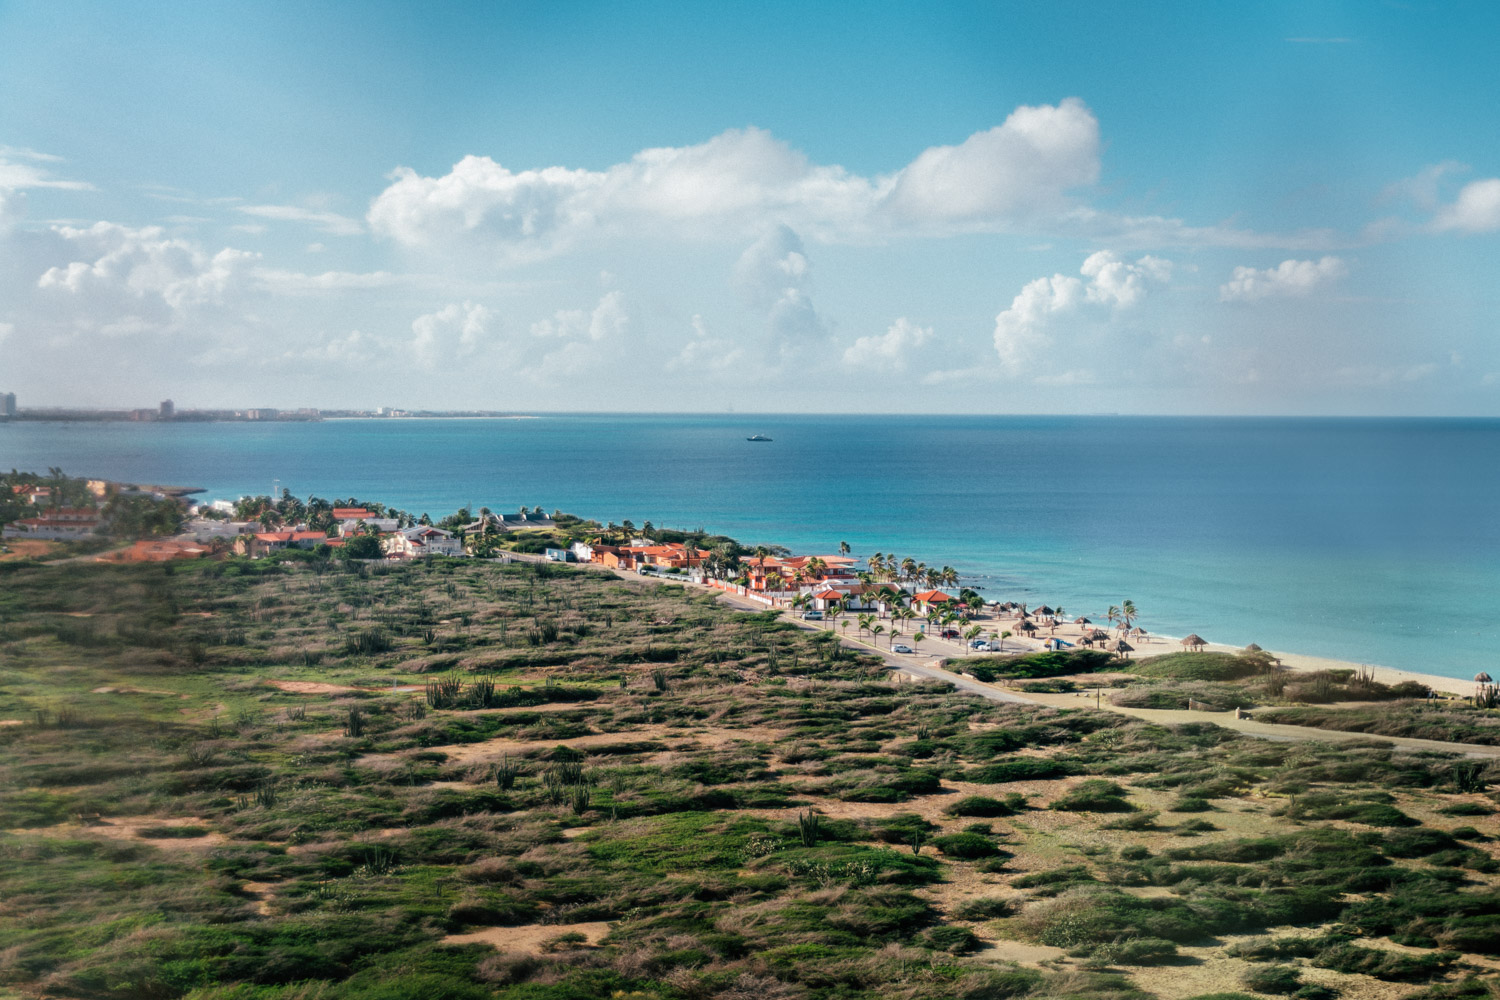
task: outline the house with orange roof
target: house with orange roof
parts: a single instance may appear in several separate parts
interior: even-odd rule
[[[259,532],[237,536],[235,543],[235,552],[257,558],[291,547],[309,549],[327,543],[329,539],[325,532],[300,530],[285,530],[272,532]]]
[[[931,590],[915,594],[911,597],[911,608],[921,615],[928,615],[935,611],[940,612],[951,610],[957,605],[956,599],[950,595],[938,590]]]
[[[376,517],[375,513],[363,507],[333,507],[331,513],[334,521],[359,520]]]
[[[91,508],[61,508],[48,511],[36,517],[18,519],[6,525],[0,533],[0,537],[63,541],[73,541],[91,538],[96,534],[101,524],[98,511]]]

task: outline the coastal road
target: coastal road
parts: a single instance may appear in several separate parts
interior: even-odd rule
[[[1244,735],[1275,742],[1321,742],[1337,744],[1359,741],[1384,743],[1407,751],[1436,751],[1484,759],[1500,758],[1500,747],[1261,723],[1252,717],[1236,718],[1233,712],[1214,712],[1125,708],[1086,697],[1085,693],[1022,695],[951,672],[923,661],[921,657],[894,653],[845,634],[839,640],[847,647],[877,654],[892,670],[949,684],[957,689],[992,701],[1074,709],[1092,707],[1166,726],[1194,723],[1209,723]],[[720,602],[737,610],[756,612],[770,610],[765,605],[709,588],[699,588],[717,595]],[[807,631],[831,631],[782,611],[784,619]],[[624,579],[643,580],[656,579],[617,569],[615,574]]]
[[[844,635],[842,640],[846,646],[877,654],[892,668],[904,673],[950,684],[959,690],[995,701],[1072,709],[1092,707],[1166,726],[1205,722],[1249,736],[1275,742],[1323,742],[1335,744],[1354,742],[1381,742],[1407,751],[1437,751],[1484,759],[1500,758],[1500,747],[1273,724],[1256,721],[1252,716],[1237,719],[1233,712],[1214,712],[1125,708],[1093,699],[1084,693],[1022,695],[951,672],[922,661],[917,657],[893,653]],[[768,610],[765,606],[721,593],[720,601],[738,610],[755,611]],[[793,616],[785,617],[794,624],[809,631],[828,631]]]
[[[959,690],[995,701],[1011,703],[1038,704],[1033,700],[936,667],[920,656],[894,653],[845,634],[840,637],[841,643],[847,647],[875,654],[882,658],[890,668],[904,673],[950,684]],[[756,612],[770,610],[763,605],[719,591],[719,601],[738,610]],[[784,619],[806,631],[827,632],[832,630],[804,621],[793,615],[783,615]]]

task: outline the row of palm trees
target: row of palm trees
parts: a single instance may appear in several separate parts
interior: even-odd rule
[[[957,571],[952,566],[944,566],[940,569],[931,567],[910,557],[898,559],[896,555],[877,552],[867,559],[870,572],[875,579],[887,582],[903,582],[924,583],[934,589],[941,586],[956,586],[959,579]]]

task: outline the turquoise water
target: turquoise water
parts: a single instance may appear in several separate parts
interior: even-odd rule
[[[275,479],[295,493],[377,500],[437,517],[467,503],[506,510],[538,504],[604,520],[706,528],[752,542],[779,542],[800,551],[833,551],[842,539],[862,558],[877,550],[957,568],[990,597],[1052,603],[1092,616],[1128,597],[1142,609],[1144,628],[1173,636],[1195,631],[1209,639],[1460,676],[1496,669],[1500,627],[1500,420],[1201,419],[1197,418],[559,415],[527,420],[412,420],[250,424],[101,424],[14,423],[0,425],[0,466],[207,487],[211,498],[270,492]],[[770,445],[745,442],[752,432],[774,437]]]

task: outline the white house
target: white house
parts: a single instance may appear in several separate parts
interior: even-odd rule
[[[399,558],[416,558],[428,555],[461,556],[465,554],[462,541],[451,532],[434,527],[419,525],[391,533],[381,537],[382,547],[388,556]]]
[[[365,517],[346,519],[339,522],[338,531],[340,537],[347,537],[356,533],[362,525],[375,529],[378,533],[386,533],[398,531],[398,520],[394,518]]]

